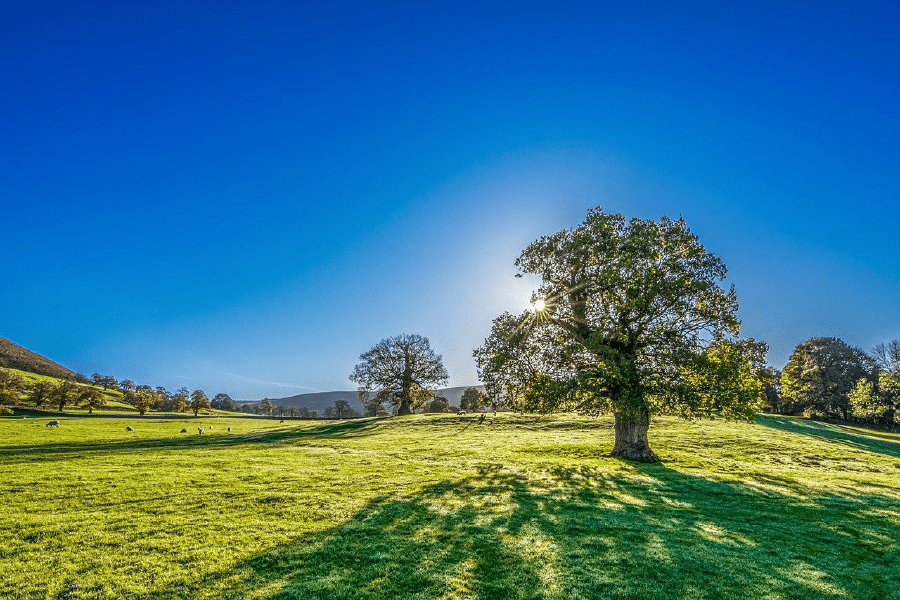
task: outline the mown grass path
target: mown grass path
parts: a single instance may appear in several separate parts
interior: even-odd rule
[[[59,429],[44,427],[46,420],[0,418],[0,598],[605,598],[900,598],[900,436],[763,415],[756,424],[658,419],[651,429],[651,442],[663,465],[632,464],[604,456],[613,443],[609,419],[502,415],[479,424],[476,417],[414,415],[400,418],[338,422],[287,422],[216,418],[205,436],[196,435],[197,420],[63,418]]]

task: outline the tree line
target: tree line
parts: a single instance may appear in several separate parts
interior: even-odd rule
[[[768,407],[773,412],[817,418],[836,419],[886,427],[900,427],[900,340],[878,344],[868,353],[835,337],[816,337],[803,342],[796,347],[784,369],[780,372],[773,370],[766,376],[766,399]]]

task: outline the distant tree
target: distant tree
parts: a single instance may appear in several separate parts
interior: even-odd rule
[[[311,410],[310,414],[310,418],[317,419],[315,418],[319,418],[319,412],[316,410]]]
[[[875,379],[875,362],[861,350],[851,346],[839,339],[830,337],[811,338],[797,346],[784,369],[781,378],[781,397],[784,411],[791,414],[804,414],[848,419],[851,415],[849,395],[862,377],[871,382]]]
[[[157,397],[153,391],[144,389],[136,392],[134,406],[142,416],[153,406]]]
[[[520,273],[539,276],[543,282],[534,295],[534,308],[519,315],[500,314],[483,346],[475,351],[478,371],[492,401],[538,412],[573,410],[588,414],[611,412],[614,416],[613,456],[651,462],[659,460],[649,447],[648,434],[652,415],[666,413],[687,417],[705,414],[699,395],[688,389],[690,375],[695,372],[707,346],[716,339],[739,334],[738,304],[735,290],[721,287],[728,271],[722,260],[706,250],[682,219],[629,219],[594,207],[580,226],[542,237],[528,246],[515,261]],[[727,411],[748,420],[754,415],[751,407],[732,406]]]
[[[68,380],[60,380],[54,387],[51,393],[51,400],[58,406],[58,410],[62,412],[67,404],[76,400],[80,392],[80,386]]]
[[[289,410],[289,413],[291,417],[296,417],[298,413],[297,407],[291,406]]]
[[[53,384],[46,380],[39,380],[30,386],[30,399],[34,402],[36,407],[41,408],[46,401],[50,400],[53,388]]]
[[[171,410],[178,413],[184,412],[187,408],[189,404],[190,390],[185,387],[180,387],[175,392],[172,397]]]
[[[305,419],[311,418],[312,414],[309,408],[305,406],[303,406],[298,408],[298,413],[301,418],[307,418]]]
[[[484,405],[485,401],[484,394],[475,387],[467,387],[463,393],[460,402],[460,408],[469,411],[477,411]]]
[[[88,414],[92,414],[95,408],[101,408],[105,403],[102,393],[94,387],[84,386],[81,390],[78,396],[78,401],[83,408],[88,408]]]
[[[880,343],[875,346],[872,352],[872,356],[878,369],[886,371],[896,375],[900,375],[900,340],[894,340],[886,344]]]
[[[110,375],[106,375],[101,379],[101,384],[105,390],[112,388],[117,388],[117,380],[114,376]]]
[[[82,384],[91,384],[91,380],[85,375],[80,373],[76,373],[74,378],[75,382]]]
[[[201,409],[209,409],[211,406],[205,393],[201,390],[197,389],[191,393],[191,400],[190,407],[194,412],[194,416],[196,417]]]
[[[254,405],[249,403],[244,403],[240,405],[240,411],[243,413],[252,413],[254,409]]]
[[[432,395],[430,389],[436,385],[447,383],[448,373],[443,365],[441,357],[433,351],[427,338],[417,335],[403,335],[385,339],[360,356],[360,360],[349,379],[358,384],[359,399],[363,403],[381,404],[388,402],[398,407],[398,415],[411,414],[415,408],[423,406]]]
[[[258,404],[258,408],[259,414],[268,415],[272,415],[274,410],[274,406],[271,400],[267,398],[262,398]]]
[[[125,379],[127,380],[123,380],[119,383],[119,387],[122,392],[130,392],[135,390],[135,384],[131,380]]]
[[[219,410],[225,410],[232,411],[237,409],[237,405],[231,397],[226,393],[217,393],[211,401],[212,408]]]
[[[379,403],[364,403],[365,416],[370,417],[380,416],[382,414],[389,416],[389,414],[384,408],[383,404]]]
[[[95,372],[96,373],[93,373],[91,377],[91,381],[93,385],[100,386],[102,385],[102,381],[104,376],[99,373]]]
[[[335,411],[334,406],[326,406],[324,409],[324,416],[326,419],[330,419],[335,418]]]
[[[282,405],[278,405],[275,410],[278,414],[283,417],[287,412],[288,411],[287,407],[286,407]]]
[[[4,369],[0,369],[0,404],[18,404],[21,395],[25,388],[25,384],[23,378],[12,371]]]
[[[436,395],[431,401],[427,403],[424,409],[424,413],[444,413],[449,412],[449,403],[446,397]]]
[[[346,400],[336,400],[334,404],[334,416],[339,419],[352,418],[360,416],[358,412],[352,408]]]
[[[888,426],[900,421],[900,374],[896,375],[889,371],[883,370],[878,373],[878,377],[874,382],[864,378],[859,379],[856,385],[849,395],[849,399],[851,414],[854,419],[864,422]]]

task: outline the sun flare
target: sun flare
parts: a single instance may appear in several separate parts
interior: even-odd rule
[[[535,312],[539,312],[543,311],[546,307],[546,305],[544,299],[539,299],[534,302],[533,307],[535,311]]]

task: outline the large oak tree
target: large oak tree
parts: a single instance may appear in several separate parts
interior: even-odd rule
[[[740,367],[759,349],[754,343],[722,350],[739,331],[737,294],[720,286],[727,273],[723,261],[706,250],[682,219],[631,220],[593,208],[580,226],[543,237],[529,245],[515,262],[521,274],[538,274],[542,283],[533,297],[534,310],[518,315],[506,313],[495,319],[490,336],[475,353],[479,374],[491,398],[520,409],[540,411],[571,410],[592,414],[611,412],[614,416],[614,456],[643,461],[659,460],[649,447],[648,430],[653,413],[670,413],[688,417],[706,413],[715,394],[715,372],[748,372]],[[739,385],[716,400],[715,408],[730,417],[752,417],[760,388]],[[733,369],[723,364],[723,360],[737,363]]]
[[[359,398],[364,405],[389,403],[398,407],[397,415],[410,414],[415,408],[423,406],[432,396],[431,387],[447,383],[448,375],[440,356],[434,353],[427,338],[415,334],[409,335],[405,334],[383,340],[368,351],[360,355],[360,363],[356,365],[349,379],[358,384]]]

